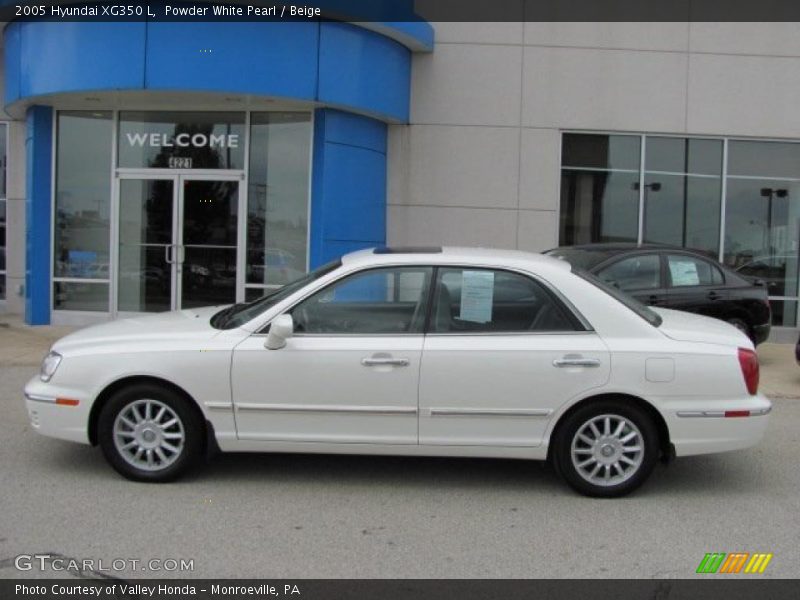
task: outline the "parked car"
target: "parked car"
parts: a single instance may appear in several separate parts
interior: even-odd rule
[[[768,338],[771,326],[771,316],[767,288],[747,279],[703,254],[681,248],[657,245],[613,244],[592,244],[559,248],[547,251],[548,255],[568,261],[575,267],[586,270],[605,282],[621,290],[647,305],[664,307],[691,312],[720,319],[729,323],[747,334],[756,346]]]
[[[799,338],[795,348],[795,355],[796,361],[800,366],[800,340]]]
[[[628,493],[646,481],[658,459],[742,449],[758,443],[767,425],[771,402],[758,392],[759,363],[751,341],[738,330],[714,319],[663,308],[650,308],[558,259],[524,252],[451,249],[369,250],[353,253],[251,303],[174,312],[104,323],[71,334],[56,342],[37,375],[24,387],[31,428],[45,435],[100,446],[107,460],[121,474],[133,480],[159,482],[177,478],[208,450],[484,457],[551,460],[568,484],[583,494],[610,497]]]

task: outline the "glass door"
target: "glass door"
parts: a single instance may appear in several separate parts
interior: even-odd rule
[[[238,240],[241,196],[238,176],[194,175],[127,175],[120,177],[118,188],[116,307],[116,313],[158,312],[237,302],[243,283],[238,276],[240,255]]]
[[[239,181],[222,179],[196,179],[181,176],[181,192],[180,197],[181,221],[179,229],[178,252],[176,257],[179,280],[178,308],[187,308],[234,303],[237,298],[237,247],[239,208]]]
[[[151,179],[141,178],[119,179],[118,228],[117,287],[117,312],[129,313],[169,311],[174,307],[174,261],[175,217],[177,212],[176,183],[174,178]]]

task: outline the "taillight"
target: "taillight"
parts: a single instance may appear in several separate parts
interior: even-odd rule
[[[755,351],[743,348],[738,348],[738,357],[743,377],[748,391],[751,395],[755,395],[758,391],[759,379],[759,364],[758,357]]]

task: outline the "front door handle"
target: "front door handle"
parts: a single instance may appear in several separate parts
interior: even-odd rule
[[[172,249],[173,251],[174,246],[170,245],[166,246],[165,247],[165,262],[168,264],[172,264],[175,262],[174,259]]]
[[[584,367],[595,368],[601,366],[601,361],[597,359],[580,357],[566,356],[564,358],[553,360],[553,366],[558,368],[577,367]]]
[[[715,300],[719,299],[720,296],[718,295],[716,291],[710,291],[707,296],[709,300]]]
[[[405,358],[398,358],[378,356],[374,356],[372,357],[364,358],[361,360],[361,364],[368,367],[375,366],[390,366],[407,367],[410,363],[409,359]]]

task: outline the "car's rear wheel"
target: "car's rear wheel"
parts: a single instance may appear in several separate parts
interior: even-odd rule
[[[186,472],[201,454],[203,437],[203,423],[196,411],[184,397],[170,389],[152,384],[139,384],[117,391],[103,407],[98,422],[98,440],[108,462],[122,475],[135,481],[162,482],[172,481]]]
[[[659,451],[658,431],[650,416],[636,405],[621,401],[613,400],[589,403],[569,415],[556,433],[553,457],[557,470],[571,487],[582,494],[595,497],[615,497],[627,494],[639,487],[651,473],[657,460]]]

